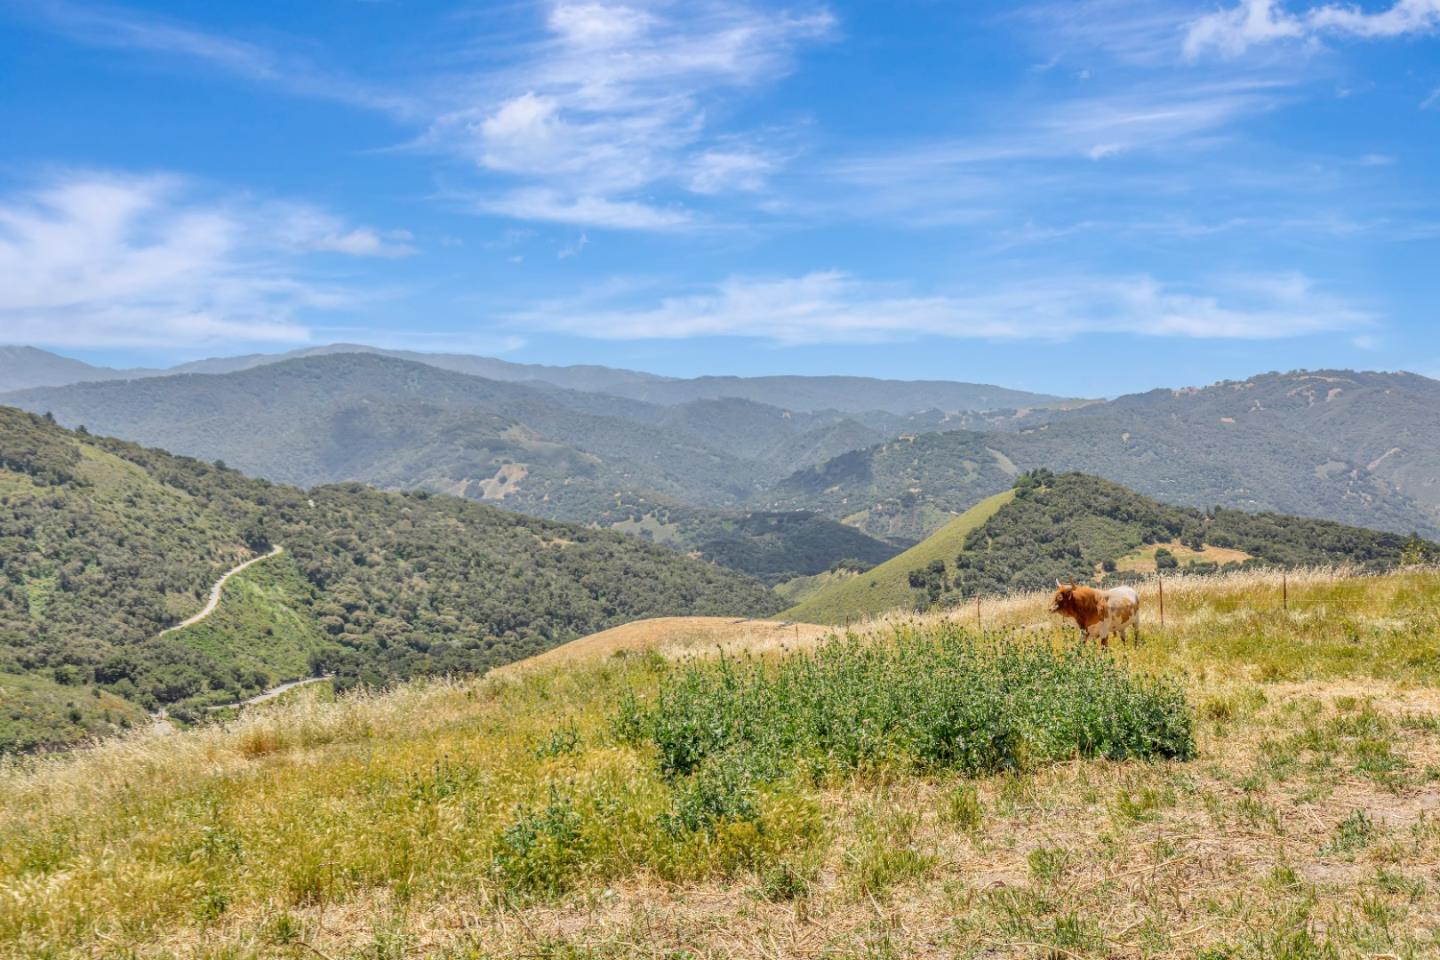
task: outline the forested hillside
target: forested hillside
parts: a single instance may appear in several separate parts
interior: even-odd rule
[[[593,519],[600,525],[694,553],[707,560],[739,570],[773,584],[796,577],[821,573],[840,563],[857,563],[866,567],[885,561],[900,551],[901,546],[866,535],[858,529],[811,512],[752,512],[704,510],[654,496],[620,495]]]
[[[1227,509],[1199,510],[1160,503],[1109,481],[1078,473],[1056,475],[1044,470],[1022,475],[1015,484],[1015,497],[982,525],[966,534],[962,551],[909,571],[917,605],[956,602],[968,597],[1044,588],[1056,581],[1124,580],[1127,559],[1153,545],[1161,567],[1211,573],[1230,566],[1254,564],[1289,567],[1344,565],[1366,570],[1385,570],[1408,560],[1440,558],[1440,546],[1417,538],[1274,513],[1252,513]],[[1173,554],[1182,549],[1191,557],[1183,566]]]
[[[993,421],[990,431],[963,430],[896,439],[798,471],[753,502],[768,509],[813,509],[854,522],[873,535],[919,539],[987,495],[1003,490],[1021,470],[1044,468],[1089,472],[1174,503],[1284,512],[1404,533],[1440,534],[1440,382],[1412,375],[1331,372],[1268,375],[1198,390],[1156,391],[1070,411],[1036,411],[1025,417]]]
[[[32,700],[62,695],[86,707],[104,692],[144,708],[225,700],[258,689],[278,678],[239,657],[205,650],[208,641],[184,631],[158,637],[159,632],[198,610],[220,572],[278,542],[295,575],[274,569],[255,622],[277,622],[297,611],[316,625],[308,669],[336,672],[342,684],[438,673],[477,671],[632,618],[669,614],[763,615],[776,609],[776,598],[757,581],[615,533],[537,520],[444,496],[381,493],[357,484],[303,490],[247,478],[236,471],[110,439],[69,432],[39,417],[0,407],[0,667],[3,710],[12,720],[45,712]],[[93,731],[88,712],[74,722],[25,740],[27,746],[63,742]]]
[[[937,385],[820,378],[685,381],[600,378],[600,387],[650,399],[564,389],[545,382],[500,382],[390,356],[319,349],[314,355],[277,362],[248,357],[256,365],[229,374],[173,376],[22,391],[10,399],[33,412],[52,411],[61,422],[227,464],[268,479],[304,484],[355,480],[391,489],[421,489],[483,500],[529,515],[594,524],[667,525],[666,540],[690,552],[709,550],[701,532],[747,512],[813,511],[887,542],[912,545],[987,496],[1007,489],[1021,471],[1042,468],[1090,472],[1175,504],[1290,513],[1396,532],[1440,535],[1440,383],[1413,375],[1332,371],[1267,375],[1195,389],[1153,391],[1073,408],[974,411],[811,410],[806,405],[854,388],[847,407],[880,403],[881,385],[910,400],[947,397]],[[772,549],[755,541],[723,555],[766,577],[808,567],[747,560]],[[633,508],[641,501],[716,515],[679,525]],[[765,396],[798,404],[793,410],[724,394],[732,385],[774,386]],[[982,395],[994,402],[1017,399],[993,391]],[[845,556],[828,556],[822,570]]]
[[[769,580],[820,571],[840,560],[864,556],[874,563],[894,552],[889,546],[816,514],[750,523],[735,505],[763,483],[858,444],[869,444],[887,434],[835,413],[797,414],[741,400],[700,401],[675,407],[660,407],[618,397],[491,381],[379,355],[338,353],[257,366],[230,374],[159,377],[120,383],[91,383],[15,394],[15,402],[35,412],[52,412],[60,422],[228,465],[270,480],[300,484],[358,481],[390,489],[442,492],[544,518],[623,527]]]

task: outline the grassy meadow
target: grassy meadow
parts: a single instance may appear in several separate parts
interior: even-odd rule
[[[893,615],[854,625],[853,637],[824,640],[816,630],[777,642],[755,626],[755,653],[705,657],[703,642],[665,646],[669,628],[650,627],[656,651],[628,638],[482,680],[420,683],[327,701],[306,691],[186,733],[140,732],[65,756],[11,760],[0,771],[0,955],[20,957],[630,957],[1419,958],[1440,954],[1440,574],[1429,569],[1366,577],[1322,570],[1288,577],[1286,610],[1277,574],[1166,580],[1166,627],[1148,586],[1143,642],[1102,651],[1079,647],[1032,595],[982,603],[982,632],[967,617]]]

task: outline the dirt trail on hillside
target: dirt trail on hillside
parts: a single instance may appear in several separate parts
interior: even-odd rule
[[[240,701],[224,704],[210,706],[205,709],[209,711],[237,708],[259,704],[275,698],[290,690],[312,684],[332,679],[334,674],[327,674],[319,677],[311,677],[288,681],[268,689],[254,696]]]
[[[207,603],[201,611],[180,623],[161,631],[157,636],[163,636],[201,622],[213,613],[217,607],[223,594],[224,585],[232,577],[256,563],[283,553],[283,547],[276,544],[269,553],[252,558],[225,572],[212,587]]]

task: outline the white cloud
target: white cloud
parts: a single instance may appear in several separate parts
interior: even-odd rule
[[[1440,88],[1436,88],[1420,105],[1420,109],[1425,110],[1440,105]]]
[[[1149,276],[1033,278],[955,293],[916,295],[895,286],[856,279],[840,271],[818,271],[801,276],[775,279],[731,278],[688,296],[666,297],[648,308],[579,301],[555,302],[509,319],[516,324],[603,339],[691,338],[705,336],[757,337],[788,344],[892,341],[928,335],[954,338],[1063,339],[1092,332],[1195,338],[1272,339],[1369,326],[1376,317],[1320,290],[1304,275],[1289,273],[1221,277],[1203,288],[1163,283]]]
[[[732,191],[755,192],[763,189],[769,176],[778,164],[773,158],[759,152],[734,148],[709,150],[698,155],[692,160],[688,186],[692,192],[709,195]]]
[[[299,252],[327,252],[363,257],[399,258],[415,254],[419,250],[410,242],[414,238],[408,231],[396,230],[382,232],[370,227],[355,227],[332,215],[310,205],[287,203],[260,204],[260,214],[255,218],[258,229],[268,230],[279,244]]]
[[[497,214],[521,220],[538,221],[626,230],[666,231],[684,227],[692,222],[692,214],[683,209],[657,206],[638,201],[609,199],[601,195],[573,195],[558,189],[535,187],[515,190],[497,195],[484,195],[470,199],[472,208],[479,212]]]
[[[573,243],[561,248],[557,252],[557,259],[564,260],[580,255],[591,242],[586,234],[582,232],[579,236]]]
[[[437,114],[420,145],[456,153],[488,172],[516,182],[478,206],[486,211],[520,218],[632,229],[671,229],[694,219],[691,214],[660,207],[642,193],[673,186],[700,195],[761,189],[777,160],[760,150],[729,147],[714,133],[716,108],[729,97],[789,72],[796,47],[829,34],[834,19],[826,12],[800,14],[727,0],[699,0],[681,8],[659,3],[561,2],[551,5],[543,38],[523,47],[515,64],[473,76],[461,103]]]
[[[1168,0],[1060,0],[1025,4],[1010,15],[1028,25],[1031,42],[1050,58],[1048,64],[1093,57],[1096,52],[1119,64],[1150,67],[1169,65],[1175,58],[1187,9]]]
[[[90,172],[58,176],[41,186],[0,198],[0,333],[0,340],[66,346],[200,345],[221,342],[299,342],[309,338],[300,313],[344,306],[350,297],[345,290],[311,279],[296,261],[307,250],[331,250],[369,255],[382,252],[389,243],[367,228],[350,228],[308,207],[203,196],[199,188],[177,177],[112,175]]]
[[[1388,38],[1434,31],[1440,27],[1440,0],[1396,0],[1388,7],[1370,12],[1353,5],[1320,4],[1292,13],[1281,0],[1242,0],[1237,5],[1202,16],[1188,24],[1183,45],[1184,55],[1192,60],[1211,52],[1227,57],[1236,57],[1255,47],[1281,41],[1315,41],[1325,35],[1372,39]]]

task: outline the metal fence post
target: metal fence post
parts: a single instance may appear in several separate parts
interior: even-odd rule
[[[1282,609],[1288,612],[1288,573],[1282,571]]]
[[[1163,629],[1165,622],[1164,603],[1163,576],[1157,574],[1157,578],[1159,587],[1159,614],[1160,624]]]

